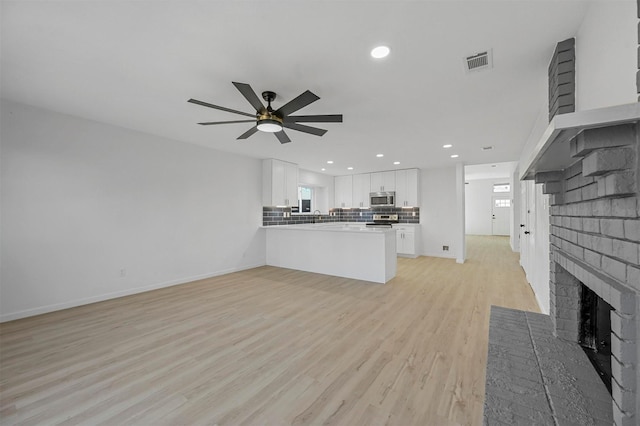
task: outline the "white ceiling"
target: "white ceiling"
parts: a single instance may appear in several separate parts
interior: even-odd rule
[[[433,168],[462,162],[469,165],[517,160],[538,114],[546,102],[546,78],[548,62],[558,41],[574,36],[588,6],[588,1],[509,0],[505,1],[188,1],[1,1],[1,96],[20,102],[165,137],[258,158],[277,158],[297,163],[304,169],[335,174],[366,172],[410,167]],[[233,85],[232,81],[249,83],[258,94],[267,89],[277,92],[276,108],[308,89],[322,98],[297,114],[344,114],[344,123],[312,124],[328,130],[323,138],[288,130],[292,143],[281,145],[273,135],[258,132],[247,140],[236,141],[251,125],[198,126],[201,121],[239,120],[244,117],[187,103],[189,97],[250,113],[254,111]],[[465,74],[463,57],[487,49],[493,49],[493,69]],[[379,43],[391,46],[391,54],[386,60],[373,60],[368,52]],[[450,150],[441,148],[446,143],[454,144]],[[483,151],[482,146],[493,146],[493,150]]]

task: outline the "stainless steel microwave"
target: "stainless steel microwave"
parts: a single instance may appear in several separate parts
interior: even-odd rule
[[[371,192],[370,195],[370,207],[395,206],[395,192]]]

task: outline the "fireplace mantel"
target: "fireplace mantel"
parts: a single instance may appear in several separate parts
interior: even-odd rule
[[[545,172],[561,171],[566,169],[579,159],[572,156],[569,142],[584,130],[629,123],[640,122],[640,103],[634,103],[556,115],[551,121],[542,135],[535,145],[529,149],[526,147],[520,161],[520,180],[531,180],[535,178],[536,173]]]

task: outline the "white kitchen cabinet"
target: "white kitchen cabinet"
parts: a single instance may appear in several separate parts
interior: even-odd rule
[[[396,191],[396,171],[386,171],[384,172],[376,172],[370,174],[371,186],[371,192],[381,192]]]
[[[395,175],[396,207],[419,207],[419,192],[418,187],[419,177],[419,173],[418,169],[407,169],[405,170],[396,170]]]
[[[263,206],[274,206],[285,207],[298,205],[298,165],[274,159],[267,159],[263,161]]]
[[[338,208],[351,208],[353,203],[353,178],[351,174],[346,176],[336,176],[334,179],[334,195],[335,201],[334,206]]]
[[[371,187],[370,174],[359,174],[353,175],[353,207],[360,208],[370,208],[370,197]]]
[[[418,244],[417,244],[419,236],[419,225],[407,224],[394,224],[392,228],[396,230],[396,250],[398,256],[414,258],[418,256]]]

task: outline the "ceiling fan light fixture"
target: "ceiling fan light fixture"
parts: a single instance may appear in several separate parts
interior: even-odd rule
[[[257,125],[258,130],[264,132],[273,133],[277,132],[282,131],[283,127],[282,126],[278,121],[270,119],[267,119],[260,121]]]
[[[266,113],[259,116],[257,123],[257,128],[259,131],[271,133],[279,132],[283,130],[282,120],[274,114]]]

